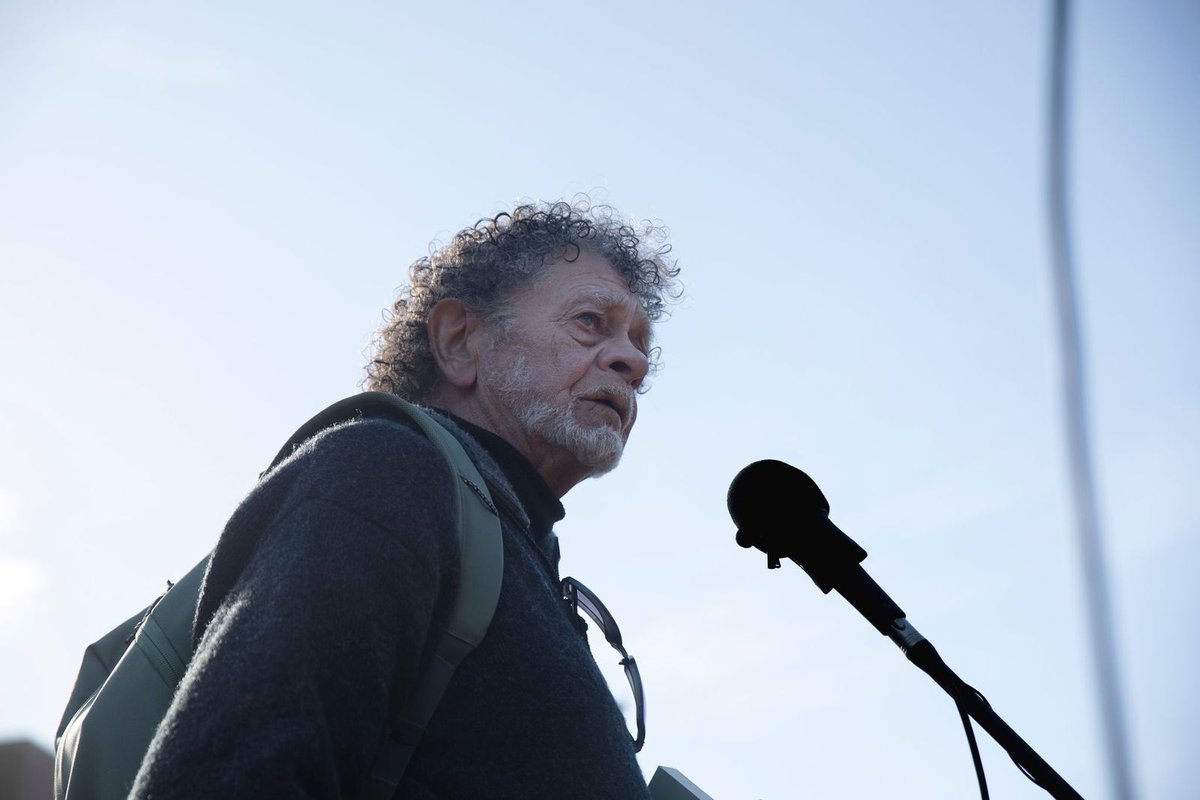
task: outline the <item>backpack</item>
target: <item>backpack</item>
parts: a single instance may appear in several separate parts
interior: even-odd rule
[[[156,601],[87,648],[55,740],[55,799],[126,798],[145,754],[192,657],[192,625],[208,560],[207,555]],[[451,467],[461,556],[459,589],[449,620],[436,645],[436,653],[410,701],[382,745],[361,796],[381,800],[392,797],[424,729],[458,664],[483,638],[497,604],[503,571],[503,547],[498,513],[480,473],[456,438],[422,409],[388,392],[366,392],[332,404],[295,432],[260,478],[291,454],[300,444],[331,425],[362,417],[385,418],[415,425],[437,446]]]

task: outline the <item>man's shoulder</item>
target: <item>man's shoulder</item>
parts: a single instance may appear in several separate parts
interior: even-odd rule
[[[288,460],[305,460],[312,464],[331,462],[351,462],[364,459],[374,461],[379,459],[410,458],[440,459],[437,448],[415,424],[396,419],[379,417],[367,417],[347,420],[328,427],[299,446]]]
[[[312,437],[299,447],[281,467],[295,466],[304,472],[315,473],[326,481],[338,476],[345,476],[357,482],[369,481],[371,475],[386,475],[392,478],[417,472],[448,470],[446,460],[437,447],[416,425],[393,419],[372,417],[348,420],[329,427]]]
[[[315,499],[331,501],[375,519],[385,519],[396,513],[408,515],[418,508],[444,507],[448,512],[453,506],[453,467],[441,450],[414,422],[400,416],[369,416],[339,422],[310,437],[268,473],[252,494],[272,505],[290,506]],[[427,408],[428,414],[460,443],[497,501],[507,499],[515,505],[515,496],[503,472],[481,444],[450,417]]]

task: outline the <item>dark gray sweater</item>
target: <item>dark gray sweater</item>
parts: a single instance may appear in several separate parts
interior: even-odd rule
[[[266,477],[234,512],[215,549],[197,614],[197,651],[138,775],[132,796],[144,800],[175,798],[354,798],[364,779],[386,728],[426,665],[430,633],[444,622],[457,586],[457,546],[446,462],[424,435],[394,421],[368,420],[340,425],[315,437]],[[649,798],[624,721],[567,609],[560,600],[554,535],[534,538],[522,505],[497,464],[470,435],[448,423],[482,472],[501,511],[506,569],[498,605],[485,639],[461,664],[413,756],[397,797],[410,798],[614,798]]]

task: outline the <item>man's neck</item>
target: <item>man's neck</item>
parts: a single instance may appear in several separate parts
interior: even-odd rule
[[[550,533],[553,526],[565,516],[565,511],[559,498],[547,484],[541,475],[521,452],[502,437],[487,429],[444,409],[438,410],[446,414],[476,439],[488,452],[501,468],[516,493],[530,520],[531,532],[535,539],[541,541]]]
[[[478,395],[444,392],[439,396],[431,399],[432,405],[464,421],[472,424],[497,436],[515,449],[540,476],[542,480],[560,500],[572,488],[590,475],[589,471],[577,462],[573,456],[558,449],[544,446],[517,420],[507,413],[500,417],[495,409],[479,402]]]

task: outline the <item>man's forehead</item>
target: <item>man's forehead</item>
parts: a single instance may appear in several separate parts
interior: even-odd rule
[[[635,325],[651,330],[653,326],[641,299],[628,287],[625,278],[612,262],[598,254],[585,250],[575,260],[564,260],[548,265],[523,293],[530,300],[541,306],[554,308],[560,313],[566,313],[574,307],[583,304],[589,304],[608,312],[623,312],[633,318]]]
[[[593,286],[581,286],[568,293],[568,300],[572,301],[583,300],[588,300],[607,307],[634,307],[641,308],[641,304],[637,297],[627,290],[623,291],[616,288]]]

